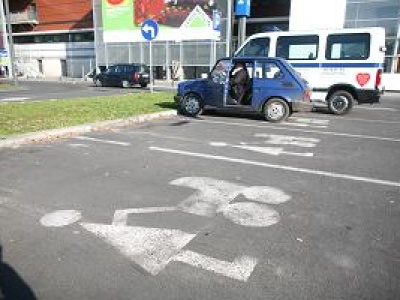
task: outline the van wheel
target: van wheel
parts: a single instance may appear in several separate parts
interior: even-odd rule
[[[121,83],[121,87],[126,88],[130,87],[130,85],[129,81],[125,80],[124,79]]]
[[[179,111],[183,114],[187,116],[194,117],[202,113],[203,109],[203,105],[202,101],[200,97],[194,94],[187,94],[189,95],[185,95],[181,101]]]
[[[290,109],[288,105],[284,100],[277,98],[272,98],[274,99],[270,99],[267,103],[266,102],[263,108],[263,112],[266,120],[270,122],[274,122],[275,123],[283,121],[287,119],[290,113]]]
[[[353,107],[354,103],[354,99],[352,95],[348,92],[346,91],[340,90],[333,93],[330,96],[328,100],[328,107],[330,112],[336,115],[343,115],[348,113]]]
[[[140,83],[141,88],[146,88],[147,87],[147,83]]]

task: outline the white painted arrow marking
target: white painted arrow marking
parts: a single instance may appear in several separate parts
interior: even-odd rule
[[[291,145],[301,147],[309,148],[316,147],[316,146],[320,141],[319,139],[315,138],[307,138],[291,136],[281,135],[266,134],[260,133],[262,134],[255,134],[254,136],[258,138],[266,138],[269,140],[264,141],[264,143],[278,145]],[[245,143],[240,143],[243,144],[247,144]]]
[[[282,154],[296,156],[308,157],[312,157],[314,153],[310,152],[300,153],[296,152],[284,151],[282,147],[265,147],[261,146],[239,145],[231,145],[226,143],[220,142],[211,142],[210,145],[216,147],[226,147],[237,148],[256,152],[271,155],[277,156]]]

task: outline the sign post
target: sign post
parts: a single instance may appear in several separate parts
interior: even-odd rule
[[[221,26],[221,12],[218,10],[213,10],[213,31],[217,33],[218,39],[220,38]],[[216,39],[212,39],[211,57],[210,64],[210,71],[216,60]]]
[[[152,94],[153,92],[153,82],[154,82],[153,78],[152,49],[152,40],[153,40],[157,37],[159,30],[158,23],[152,19],[146,19],[142,24],[141,28],[141,32],[144,39],[148,41],[149,41],[149,50],[150,61],[149,65],[150,71],[150,88]]]
[[[235,12],[235,16],[239,18],[239,24],[238,33],[239,43],[238,48],[242,45],[246,38],[246,18],[250,16],[250,10],[251,0],[236,0]]]

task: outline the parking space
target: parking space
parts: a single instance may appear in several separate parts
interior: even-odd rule
[[[286,123],[274,124],[265,122],[254,116],[238,117],[231,113],[209,113],[195,119],[177,118],[149,123],[112,132],[95,133],[47,144],[29,146],[0,152],[0,229],[4,260],[15,268],[40,299],[291,299],[395,299],[399,292],[400,176],[398,158],[400,154],[400,125],[397,102],[395,96],[382,103],[379,110],[356,108],[349,116],[337,117],[322,113],[297,114]]]

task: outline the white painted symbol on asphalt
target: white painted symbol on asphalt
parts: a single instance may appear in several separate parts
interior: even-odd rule
[[[294,126],[301,127],[308,127],[319,128],[324,129],[325,127],[326,129],[329,124],[329,120],[317,119],[304,118],[296,117],[290,117],[287,122],[281,124],[284,125]]]
[[[73,224],[81,219],[81,214],[79,211],[71,210],[60,210],[46,215],[40,220],[41,224],[47,227],[62,227]]]
[[[258,262],[257,258],[241,255],[232,262],[223,261],[206,255],[182,249],[198,234],[194,232],[186,232],[176,229],[141,227],[143,226],[127,226],[129,215],[179,211],[206,217],[212,217],[219,213],[232,222],[239,225],[251,227],[267,227],[278,223],[280,219],[279,213],[268,205],[279,204],[288,201],[291,197],[279,189],[265,186],[255,186],[249,187],[211,178],[201,177],[185,177],[171,181],[172,185],[188,187],[197,190],[176,207],[150,207],[119,210],[115,212],[111,224],[103,224],[83,222],[78,223],[83,228],[99,237],[107,243],[117,248],[120,252],[152,275],[156,275],[161,271],[172,261],[184,263],[234,279],[247,282]],[[50,227],[60,227],[70,225],[81,220],[80,212],[72,210],[63,210],[44,215],[40,221],[43,226]],[[241,202],[231,203],[239,194],[254,202]]]
[[[264,134],[256,134],[253,136],[260,138],[265,138],[269,139],[264,142],[264,143],[277,145],[294,145],[294,146],[310,148],[315,147],[320,141],[319,139],[315,138],[310,138],[298,137],[282,135]]]
[[[295,156],[312,157],[314,153],[307,152],[309,153],[300,153],[296,152],[284,151],[284,149],[280,147],[268,147],[258,146],[236,145],[231,145],[226,143],[216,142],[211,142],[210,145],[216,147],[226,147],[237,148],[251,151],[265,154],[278,156],[279,155],[283,154]]]
[[[314,153],[310,152],[299,152],[287,151],[280,147],[267,147],[259,145],[261,144],[286,145],[309,148],[314,147],[321,140],[313,138],[306,138],[289,136],[281,135],[259,134],[255,134],[255,137],[260,138],[266,138],[268,139],[261,143],[250,143],[242,142],[237,145],[234,145],[223,142],[211,142],[210,145],[216,147],[228,147],[241,149],[260,153],[277,156],[282,154],[295,156],[308,157],[312,157]]]

